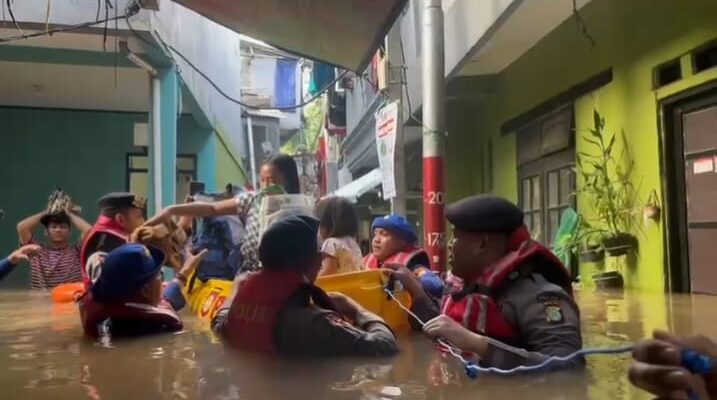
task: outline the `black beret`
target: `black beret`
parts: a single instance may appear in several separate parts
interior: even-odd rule
[[[455,227],[469,232],[490,233],[503,233],[510,234],[522,225],[524,216],[523,212],[516,205],[505,199],[500,197],[488,194],[482,194],[461,200],[448,206],[446,210],[446,217]]]
[[[146,199],[131,193],[125,192],[112,192],[114,193],[109,193],[99,198],[98,203],[101,210],[114,210],[132,208],[136,208],[144,210],[146,209]]]
[[[301,263],[306,261],[319,252],[318,243],[318,233],[319,223],[318,219],[309,216],[299,215],[282,218],[271,224],[267,230],[263,233],[259,247],[259,258],[263,266],[268,269],[288,269],[302,267]]]

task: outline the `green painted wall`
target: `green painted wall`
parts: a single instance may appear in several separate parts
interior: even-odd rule
[[[215,144],[216,164],[215,175],[216,187],[218,191],[223,190],[225,186],[229,183],[236,185],[243,185],[248,182],[241,165],[241,158],[238,153],[232,149],[230,140],[219,126],[215,132]]]
[[[506,121],[600,72],[612,66],[613,82],[575,102],[576,131],[580,131],[592,125],[592,109],[597,108],[606,119],[608,131],[624,131],[635,162],[633,181],[638,187],[638,200],[645,201],[653,189],[661,193],[659,157],[658,99],[717,77],[716,71],[706,71],[692,77],[687,51],[717,37],[717,1],[643,1],[595,0],[581,10],[591,36],[595,38],[596,46],[591,48],[588,40],[580,34],[574,18],[567,20],[500,74],[498,95],[476,103],[476,124],[451,133],[450,139],[469,144],[468,139],[452,139],[456,136],[481,137],[473,141],[475,150],[488,136],[492,142],[492,185],[483,185],[475,188],[499,194],[517,201],[517,178],[515,134],[500,135],[500,126]],[[643,223],[641,218],[635,230],[640,242],[640,256],[625,272],[628,286],[654,290],[664,290],[664,274],[663,226],[659,223]],[[683,80],[658,90],[652,90],[652,67],[678,57],[683,57]],[[460,185],[463,180],[474,182],[476,173],[484,173],[478,169],[467,169],[459,163],[449,165],[450,184],[449,191],[461,191]],[[578,195],[579,211],[589,214],[589,204]],[[581,274],[589,277],[590,269],[582,265]],[[576,145],[578,152],[586,147],[579,139]],[[450,145],[448,157],[452,157]]]
[[[5,218],[0,221],[0,255],[5,256],[17,243],[16,225],[19,220],[44,208],[50,191],[57,186],[63,187],[83,209],[83,216],[92,223],[98,214],[96,199],[105,192],[125,190],[126,180],[126,153],[141,150],[133,146],[133,131],[135,122],[146,122],[146,114],[13,108],[0,108],[0,158],[2,162],[0,173],[0,207],[5,210]],[[196,153],[214,139],[210,131],[203,130],[189,117],[183,116],[178,123],[178,153]],[[1,286],[22,287],[29,277],[27,268],[23,265],[3,282]],[[202,163],[200,159],[198,172],[213,175],[213,171],[201,171]]]

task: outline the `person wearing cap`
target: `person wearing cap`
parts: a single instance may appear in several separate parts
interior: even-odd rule
[[[28,217],[18,223],[17,228],[20,245],[27,245],[32,244],[40,246],[39,250],[29,257],[30,269],[30,288],[35,289],[51,289],[60,284],[81,281],[81,274],[82,266],[80,258],[80,243],[90,230],[91,226],[72,210],[63,211],[51,213],[46,210]],[[32,233],[38,225],[43,225],[46,241],[37,240]],[[71,243],[72,225],[79,230],[80,238],[78,243]]]
[[[416,299],[411,303],[416,307],[423,307],[424,301],[436,303],[443,296],[443,283],[440,277],[432,271],[428,253],[417,245],[418,239],[414,227],[404,218],[398,215],[392,214],[374,219],[371,229],[373,233],[372,246],[372,252],[364,258],[364,265],[369,269],[383,268],[396,277],[403,275],[414,275],[423,290],[413,290],[416,296],[420,295],[421,299]],[[409,285],[413,284],[414,279],[399,279]],[[413,320],[414,328],[421,328]],[[429,294],[424,298],[423,294]]]
[[[564,356],[581,349],[580,314],[572,295],[571,280],[564,266],[547,248],[531,239],[523,220],[523,212],[511,202],[493,195],[479,195],[462,200],[447,207],[446,217],[454,227],[454,237],[452,245],[452,272],[458,279],[443,300],[440,310],[423,308],[417,314],[425,321],[436,316],[423,327],[430,336],[445,338],[465,351],[474,352],[484,365],[504,368],[541,363],[548,356]],[[580,359],[557,367],[583,366],[584,361]],[[498,348],[488,338],[496,339],[511,346]]]
[[[207,250],[189,257],[178,274],[162,289],[163,276],[162,269],[166,256],[159,248],[133,243],[121,246],[109,252],[104,259],[102,272],[86,294],[78,300],[84,333],[90,336],[100,336],[106,334],[114,336],[134,336],[178,331],[182,329],[182,322],[177,313],[186,303],[181,287],[200,262]]]
[[[379,356],[395,354],[398,350],[394,334],[380,317],[367,311],[348,297],[338,294],[328,295],[314,284],[321,267],[321,256],[318,240],[319,220],[308,216],[288,216],[273,223],[263,234],[259,247],[259,257],[263,267],[260,271],[241,274],[236,283],[233,294],[212,320],[212,329],[233,347],[286,356]]]
[[[90,231],[84,239],[80,256],[82,268],[82,279],[86,288],[98,278],[102,259],[109,252],[127,243],[131,233],[145,222],[146,204],[146,199],[131,193],[121,192],[107,193],[99,199],[100,215]]]

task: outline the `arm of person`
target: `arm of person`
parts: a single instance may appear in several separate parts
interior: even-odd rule
[[[438,316],[440,312],[438,301],[428,294],[425,290],[418,277],[406,267],[396,267],[395,269],[391,268],[387,268],[382,270],[401,283],[411,296],[411,310],[421,321],[426,322]],[[420,323],[412,318],[410,320],[412,327],[416,330],[420,330],[422,327]]]
[[[234,301],[235,296],[236,296],[241,283],[250,273],[238,274],[233,283],[232,291],[220,308],[217,311],[211,322],[211,328],[213,332],[219,336],[224,336],[225,330],[230,308]]]
[[[322,260],[322,264],[321,269],[318,276],[331,275],[338,273],[338,259],[335,257],[330,255],[324,254]]]
[[[182,288],[201,262],[208,250],[204,249],[195,255],[190,255],[185,262],[183,266],[180,270],[170,282],[168,282],[163,292],[163,297],[172,307],[176,311],[180,311],[186,304],[186,300],[182,291]]]
[[[528,351],[499,347],[493,344],[488,344],[484,352],[478,353],[486,364],[501,368],[511,368],[521,365],[532,365],[540,363],[550,356],[566,356],[581,349],[582,343],[580,328],[580,318],[578,306],[570,296],[557,286],[547,283],[540,275],[534,275],[518,282],[508,290],[502,303],[504,314],[508,320],[514,323],[521,335],[521,340]],[[584,359],[578,358],[566,363],[556,363],[551,369],[579,367],[584,365]]]
[[[67,216],[68,215],[72,223],[80,232],[80,243],[86,237],[87,233],[91,230],[92,226],[81,217],[73,212],[67,212]]]
[[[23,245],[29,244],[32,239],[32,233],[35,228],[39,225],[41,220],[46,213],[46,211],[42,211],[42,212],[32,215],[24,219],[18,223],[17,228],[18,235],[20,244]]]
[[[15,269],[13,268],[20,262],[24,260],[29,262],[29,256],[34,253],[40,250],[40,246],[31,244],[29,245],[25,245],[14,251],[6,258],[0,260],[0,282]]]
[[[355,319],[355,325],[348,322],[336,313],[314,307],[301,307],[299,308],[287,308],[281,314],[274,332],[275,343],[280,354],[294,356],[389,356],[398,353],[398,348],[394,334],[381,318],[364,310],[357,313]]]

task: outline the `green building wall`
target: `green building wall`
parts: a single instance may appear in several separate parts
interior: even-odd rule
[[[661,195],[659,109],[658,102],[662,98],[717,78],[715,68],[693,75],[688,51],[717,37],[717,2],[703,1],[641,1],[595,0],[581,10],[588,32],[596,40],[594,48],[580,32],[573,17],[567,20],[497,76],[499,91],[496,95],[472,104],[471,110],[462,110],[461,106],[449,105],[449,118],[465,117],[453,131],[449,121],[448,170],[448,192],[460,194],[451,198],[488,190],[517,202],[518,195],[515,134],[500,134],[500,128],[503,123],[531,109],[542,102],[612,67],[613,81],[575,101],[576,151],[586,150],[585,143],[580,139],[582,131],[592,125],[592,113],[595,108],[606,118],[608,132],[625,132],[627,146],[634,162],[633,182],[638,190],[638,203],[646,201],[653,190]],[[644,222],[639,215],[634,231],[639,241],[639,257],[624,270],[627,286],[651,290],[665,290],[663,221]],[[682,59],[683,79],[657,90],[653,89],[653,67],[676,58]],[[586,199],[578,194],[577,201],[579,211],[589,216],[591,211]],[[491,149],[491,166],[471,154],[479,154],[484,160],[486,145]],[[588,278],[594,270],[589,265],[581,265],[581,276]],[[472,156],[471,168],[466,168],[466,152]],[[590,279],[582,279],[589,286]]]

